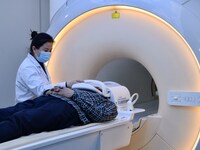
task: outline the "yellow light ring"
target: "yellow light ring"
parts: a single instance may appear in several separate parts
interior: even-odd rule
[[[124,10],[131,10],[146,14],[147,15],[156,19],[163,23],[167,26],[181,38],[184,43],[185,43],[192,54],[197,65],[199,70],[200,70],[200,66],[198,62],[197,58],[189,44],[188,44],[184,38],[174,27],[164,20],[158,16],[154,14],[144,10],[138,8],[127,6],[104,6],[106,7],[97,8],[90,11],[84,13],[73,20],[63,28],[55,38],[55,41],[53,50],[54,50],[57,44],[68,31],[85,19],[95,14],[105,11],[111,10],[115,11]]]

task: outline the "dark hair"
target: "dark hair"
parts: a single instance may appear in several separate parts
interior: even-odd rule
[[[54,40],[49,34],[45,33],[37,33],[37,31],[31,31],[31,39],[32,41],[30,47],[30,53],[33,54],[33,50],[32,47],[34,46],[38,49],[44,44],[47,42],[49,42],[53,43],[54,41]]]

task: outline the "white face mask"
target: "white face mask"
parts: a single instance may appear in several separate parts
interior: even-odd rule
[[[50,58],[51,54],[51,52],[48,52],[40,51],[39,57],[38,55],[36,58],[39,62],[43,63],[47,62]]]

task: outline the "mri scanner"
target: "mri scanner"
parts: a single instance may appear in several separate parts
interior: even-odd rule
[[[145,116],[133,123],[133,118],[126,114],[120,114],[116,120],[102,124],[91,124],[81,127],[66,129],[49,133],[44,133],[33,135],[29,138],[25,137],[2,144],[2,147],[12,145],[12,149],[66,149],[70,148],[77,149],[87,150],[91,149],[108,150],[114,149],[127,150],[157,150],[161,149],[166,150],[194,150],[198,142],[200,135],[200,72],[199,64],[200,58],[199,49],[200,51],[200,15],[199,17],[200,3],[196,0],[190,1],[184,0],[99,0],[73,0],[65,2],[56,12],[51,21],[50,27],[47,32],[55,38],[54,48],[48,66],[53,82],[65,81],[71,79],[95,79],[98,73],[105,65],[114,60],[121,58],[133,60],[143,65],[151,75],[156,85],[159,95],[159,107],[157,113]],[[137,111],[130,112],[134,115]]]

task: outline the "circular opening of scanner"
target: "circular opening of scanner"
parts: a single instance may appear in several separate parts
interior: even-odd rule
[[[112,61],[107,64],[100,69],[96,77],[97,80],[104,81],[113,81],[125,86],[129,89],[131,95],[136,92],[139,94],[139,99],[136,104],[134,104],[135,109],[136,108],[141,108],[145,109],[145,112],[135,114],[133,123],[139,120],[139,118],[144,117],[148,115],[157,113],[158,109],[158,102],[159,104],[158,97],[158,93],[156,85],[152,77],[146,68],[138,62],[134,60],[121,58]]]
[[[200,91],[200,86],[199,65],[193,52],[187,43],[179,33],[170,25],[158,17],[145,11],[136,8],[121,6],[109,6],[107,7],[98,8],[84,13],[73,20],[62,29],[56,37],[52,56],[48,64],[48,68],[53,82],[58,82],[73,79],[95,79],[99,71],[104,66],[110,62],[117,59],[123,58],[137,61],[145,67],[152,76],[159,91],[159,106],[157,114],[162,118],[158,125],[156,123],[156,134],[152,134],[147,141],[147,134],[152,131],[150,127],[147,126],[148,132],[145,132],[133,140],[134,146],[140,148],[137,143],[141,143],[146,146],[152,143],[162,145],[166,145],[173,149],[191,149],[195,144],[199,135],[199,126],[200,112],[198,107],[180,107],[172,106],[167,103],[167,95],[170,90],[181,91]]]

